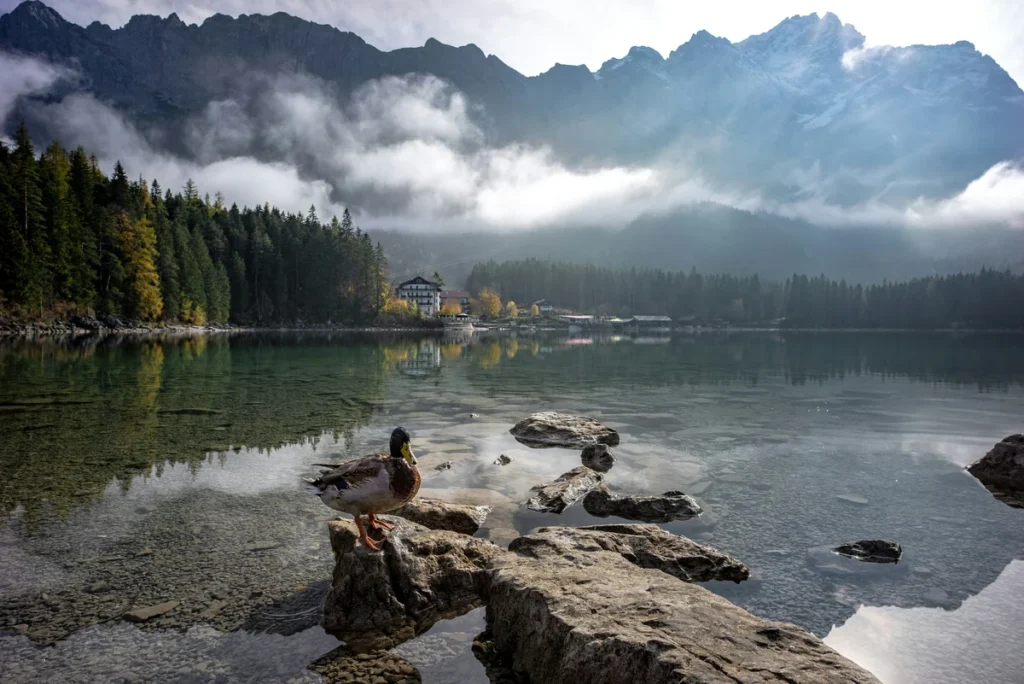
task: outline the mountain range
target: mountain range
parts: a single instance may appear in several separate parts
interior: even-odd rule
[[[154,145],[189,159],[198,155],[188,136],[189,126],[216,102],[243,96],[254,87],[252,74],[297,74],[312,78],[340,104],[375,79],[413,73],[434,75],[466,96],[470,120],[489,146],[541,146],[568,168],[591,169],[614,165],[697,169],[709,184],[783,203],[815,199],[845,208],[868,202],[905,203],[951,197],[999,163],[1024,161],[1024,92],[998,64],[966,41],[950,45],[866,49],[864,35],[832,14],[789,17],[765,33],[734,43],[701,30],[665,57],[649,47],[635,46],[624,57],[608,59],[599,70],[558,64],[539,76],[527,77],[472,44],[456,48],[431,39],[423,46],[382,52],[354,34],[280,13],[271,15],[212,16],[200,25],[187,25],[177,17],[136,16],[117,30],[96,22],[84,28],[69,22],[43,3],[29,0],[0,18],[0,49],[70,67],[78,74],[44,96],[54,101],[83,90],[113,107],[146,134]],[[915,253],[910,274],[952,263],[963,253]],[[801,257],[779,262],[778,270],[821,269],[830,262],[804,246]],[[47,136],[47,122],[25,107],[8,116],[7,130],[16,117],[26,117],[35,133]],[[246,153],[274,162],[275,148],[255,144]],[[1001,265],[1019,266],[1000,245],[991,256]],[[640,220],[639,225],[679,226],[670,218]],[[331,195],[346,203],[345,188],[334,187]],[[702,254],[695,250],[679,262],[701,261]],[[899,238],[892,250],[915,240]],[[688,210],[690,219],[708,212]],[[608,242],[606,253],[622,253]]]

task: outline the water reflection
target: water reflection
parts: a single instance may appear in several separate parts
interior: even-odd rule
[[[147,472],[166,461],[199,464],[207,452],[239,447],[265,448],[317,438],[323,431],[347,438],[386,402],[402,400],[385,392],[386,379],[394,373],[409,377],[434,377],[448,369],[468,378],[476,391],[490,391],[497,374],[514,393],[531,394],[552,385],[580,392],[596,387],[646,387],[739,384],[752,388],[772,377],[794,385],[868,375],[975,386],[980,390],[1002,390],[1024,383],[1024,365],[1018,352],[1020,336],[980,335],[973,336],[857,334],[747,335],[655,338],[480,335],[442,338],[380,337],[304,333],[224,336],[164,336],[136,341],[126,338],[87,338],[65,343],[0,343],[0,514],[24,505],[30,519],[37,518],[44,500],[59,514],[94,500],[113,478],[127,485],[133,475]]]
[[[331,512],[297,485],[312,463],[336,460],[381,447],[396,423],[411,429],[424,475],[423,495],[494,506],[481,535],[502,543],[537,525],[609,523],[573,506],[560,517],[523,511],[529,489],[579,464],[577,450],[528,450],[508,435],[510,424],[534,410],[557,409],[594,415],[623,435],[608,482],[616,491],[645,494],[679,488],[698,498],[706,515],[664,527],[725,549],[752,566],[754,581],[716,589],[757,615],[793,621],[821,635],[852,615],[858,604],[917,607],[944,596],[951,606],[982,590],[1024,545],[1018,514],[992,499],[961,467],[1019,425],[1024,369],[1017,336],[825,335],[725,335],[657,338],[653,344],[629,337],[480,334],[462,338],[301,334],[158,338],[69,345],[0,344],[0,501],[8,524],[0,528],[0,619],[55,638],[94,621],[117,618],[130,604],[181,599],[184,607],[156,628],[192,626],[226,586],[239,594],[214,622],[224,629],[238,629],[255,599],[269,605],[329,576],[331,559],[323,524]],[[897,571],[876,575],[837,573],[815,561],[818,547],[874,536],[900,540],[906,554]],[[113,587],[110,595],[85,591],[100,579]],[[513,457],[508,467],[492,465],[501,452]],[[441,461],[453,461],[451,470],[434,471]],[[40,601],[44,591],[58,607]]]
[[[953,610],[937,607],[900,608],[892,607],[861,607],[845,624],[833,628],[825,639],[827,644],[872,672],[886,684],[959,684],[963,682],[1019,683],[1024,672],[1024,650],[1021,646],[1021,617],[1024,613],[1024,562],[1018,560],[1010,563],[994,582]],[[935,592],[934,601],[944,601],[942,592]]]

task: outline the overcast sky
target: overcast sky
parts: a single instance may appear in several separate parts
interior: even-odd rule
[[[352,31],[383,50],[423,44],[430,37],[455,45],[474,43],[529,76],[547,70],[555,63],[584,64],[595,70],[607,58],[623,56],[632,45],[648,45],[666,55],[701,28],[734,41],[766,31],[786,17],[796,14],[835,12],[844,22],[854,24],[871,45],[937,44],[968,40],[1001,64],[1019,84],[1024,84],[1024,0],[719,0],[696,2],[689,0],[159,0],[45,0],[70,20],[83,25],[97,19],[113,26],[123,25],[133,14],[146,13],[163,15],[175,12],[186,22],[197,24],[212,14],[269,13],[280,11]],[[0,0],[0,11],[12,10],[21,0]]]

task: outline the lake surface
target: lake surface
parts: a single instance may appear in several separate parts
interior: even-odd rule
[[[325,525],[333,513],[301,488],[312,464],[380,450],[399,423],[410,431],[424,477],[423,494],[495,506],[481,535],[502,543],[539,525],[608,523],[574,505],[559,516],[527,512],[521,505],[530,489],[580,464],[578,451],[527,449],[507,434],[513,423],[535,410],[561,410],[595,416],[622,434],[608,486],[622,493],[688,492],[707,512],[698,519],[662,526],[729,552],[752,567],[752,580],[740,585],[707,585],[758,616],[801,624],[887,682],[1019,682],[1024,666],[1019,617],[1024,610],[1024,511],[1004,505],[962,470],[998,441],[1024,428],[1024,337],[995,335],[851,334],[742,334],[671,338],[474,337],[462,339],[286,334],[0,343],[0,680],[7,681],[317,682],[306,665],[338,644],[316,626],[318,603],[333,566]],[[436,627],[397,650],[430,682],[487,682],[469,644],[483,626],[482,609]],[[827,552],[829,546],[864,538],[888,538],[903,544],[904,558],[896,567],[847,562]],[[138,626],[117,619],[126,609],[178,600],[173,611]],[[492,464],[501,453],[514,459],[505,467]],[[438,473],[433,466],[451,459],[455,467]]]

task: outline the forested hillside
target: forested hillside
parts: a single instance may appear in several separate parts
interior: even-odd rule
[[[785,326],[843,328],[932,328],[965,327],[981,329],[1024,329],[1024,276],[1005,271],[983,270],[977,273],[929,277],[864,286],[817,276],[795,275],[784,281],[763,281],[756,275],[747,277],[653,270],[619,270],[531,259],[518,261],[478,264],[467,279],[467,289],[475,293],[488,286],[523,307],[542,297],[554,305],[606,315],[667,315],[677,319],[693,316],[702,321],[721,319],[735,324],[756,323],[783,318]]]
[[[201,195],[191,180],[179,193],[161,189],[157,181],[131,180],[119,162],[109,179],[82,147],[69,152],[55,141],[38,158],[24,125],[18,131],[13,150],[0,143],[0,307],[38,317],[47,312],[93,312],[150,321],[217,322],[329,321],[362,322],[374,319],[385,305],[388,291],[387,263],[380,246],[353,224],[349,214],[323,223],[311,207],[307,215],[288,214],[269,206],[241,209]]]

